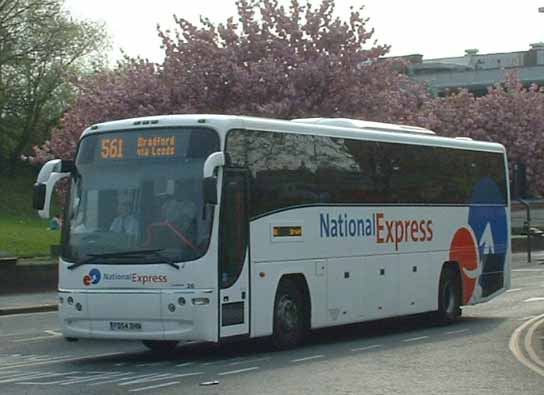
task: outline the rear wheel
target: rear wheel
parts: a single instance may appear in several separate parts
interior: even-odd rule
[[[461,314],[461,286],[458,273],[452,267],[445,267],[442,271],[440,278],[438,307],[437,316],[438,320],[443,323],[450,323],[456,320]]]
[[[274,309],[274,323],[272,342],[275,347],[282,350],[292,348],[300,344],[307,330],[307,324],[305,318],[303,293],[296,287],[294,282],[289,280],[282,280],[279,285],[276,293]]]
[[[167,353],[172,351],[177,347],[178,341],[169,341],[147,340],[143,340],[142,342],[147,348],[156,353]]]

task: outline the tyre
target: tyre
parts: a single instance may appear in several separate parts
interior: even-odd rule
[[[442,323],[451,323],[457,319],[461,314],[461,286],[458,273],[450,267],[446,267],[442,271],[440,278],[439,289],[439,295],[437,317],[438,321]]]
[[[301,343],[307,330],[307,323],[305,318],[304,303],[304,297],[293,281],[287,280],[282,280],[279,285],[276,294],[274,307],[273,330],[272,342],[275,348],[282,350],[293,348]]]
[[[159,354],[168,353],[172,351],[177,347],[178,341],[168,341],[148,340],[143,340],[142,342],[147,348],[156,353],[161,353]]]

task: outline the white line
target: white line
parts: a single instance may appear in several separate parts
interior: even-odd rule
[[[13,374],[17,374],[20,372],[16,370],[13,371],[3,372],[2,371],[2,376],[0,376],[0,380],[4,378],[6,378],[12,376]]]
[[[51,335],[58,336],[62,336],[62,333],[52,330],[46,330],[43,332],[47,333]]]
[[[12,342],[16,343],[25,342],[37,341],[38,340],[50,339],[62,336],[61,334],[57,334],[59,335],[54,335],[40,336],[31,338],[27,338],[14,340]]]
[[[544,269],[512,269],[512,272],[540,272],[544,271]]]
[[[61,385],[68,385],[80,383],[84,383],[102,379],[119,378],[117,377],[125,376],[131,374],[133,374],[133,372],[127,372],[123,373],[119,372],[115,372],[117,373],[113,373],[104,375],[99,374],[95,376],[91,377],[76,379],[75,380],[71,379],[69,381],[61,383]]]
[[[529,298],[525,300],[523,301],[525,302],[529,302],[544,301],[544,297],[531,297],[533,298]]]
[[[532,346],[531,342],[534,336],[535,332],[538,328],[544,321],[544,319],[541,319],[532,324],[525,336],[524,345],[526,351],[533,362],[542,367],[544,367],[544,362],[536,352]]]
[[[143,383],[150,381],[154,381],[166,379],[170,379],[172,375],[171,373],[164,373],[160,374],[156,374],[153,376],[142,378],[136,380],[132,380],[127,382],[124,382],[117,385],[121,386],[124,386]]]
[[[149,373],[147,374],[138,374],[131,377],[117,378],[115,379],[102,381],[98,383],[92,383],[88,385],[93,386],[107,384],[113,383],[121,381],[138,379],[146,377],[154,376],[158,373]]]
[[[146,367],[157,366],[161,364],[164,364],[164,362],[154,362],[150,363],[143,363],[135,365],[138,367]]]
[[[43,378],[47,376],[54,375],[54,373],[39,373],[33,372],[35,373],[28,373],[28,372],[24,374],[19,374],[11,377],[0,380],[0,384],[8,383],[17,381],[22,380],[35,379],[39,378]]]
[[[522,288],[512,288],[514,289],[510,289],[505,292],[507,293],[516,292],[522,290]]]
[[[170,380],[170,379],[187,377],[204,374],[203,373],[205,372],[189,372],[191,373],[175,374],[168,373],[166,374],[161,374],[155,377],[147,378],[144,379],[131,381],[118,384],[120,386],[124,386],[128,385],[145,383],[149,382],[165,380]]]
[[[529,316],[528,316],[517,319],[517,321],[526,321],[535,317],[537,316],[531,315]]]
[[[301,362],[322,358],[325,356],[323,355],[316,355],[312,356],[296,359],[290,361],[294,363]]]
[[[452,335],[462,333],[469,331],[469,330],[470,329],[467,328],[463,329],[451,331],[446,332],[446,335]]]
[[[175,382],[171,382],[157,385],[145,387],[134,389],[129,390],[129,392],[136,392],[148,390],[153,389],[160,388],[168,386],[171,386],[180,383],[177,381],[173,381]]]
[[[19,378],[13,381],[18,381],[17,384],[41,384],[39,385],[56,384],[62,382],[66,380],[66,377],[59,381],[49,382],[40,382],[30,381],[32,380],[53,378],[56,377],[68,376],[73,374],[77,374],[79,372],[71,373],[73,372],[69,372],[65,373],[50,373],[38,375],[23,377]],[[20,380],[24,380],[25,381],[20,381]]]
[[[235,374],[242,373],[250,371],[258,370],[260,368],[258,367],[251,367],[243,369],[242,369],[224,372],[218,373],[219,376],[223,376]]]
[[[404,342],[413,342],[426,339],[430,337],[428,336],[422,336],[418,337],[412,338],[401,340]]]
[[[261,357],[263,358],[249,359],[240,361],[232,362],[227,365],[231,366],[234,366],[242,364],[258,362],[263,361],[270,360],[273,358],[271,357]]]
[[[509,348],[518,361],[539,375],[544,376],[544,370],[524,355],[519,344],[519,340],[520,336],[524,329],[535,322],[544,317],[544,313],[542,315],[535,317],[519,326],[513,333],[510,339],[509,344]]]
[[[186,363],[177,364],[176,367],[184,367],[193,365],[196,362],[184,362]]]
[[[374,344],[376,345],[372,345],[358,348],[351,349],[350,351],[354,352],[363,351],[364,351],[381,347],[383,346],[380,344]]]

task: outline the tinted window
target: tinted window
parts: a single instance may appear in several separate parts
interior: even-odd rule
[[[345,139],[341,138],[266,132],[231,131],[227,140],[227,150],[231,155],[233,166],[249,168],[252,178],[252,217],[278,209],[307,204],[488,204],[506,204],[506,182],[503,154],[469,151],[458,149]],[[495,187],[489,188],[488,181],[494,181]]]

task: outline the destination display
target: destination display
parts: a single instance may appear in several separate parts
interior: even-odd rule
[[[189,133],[177,133],[171,130],[169,131],[149,131],[141,133],[121,133],[107,134],[100,136],[96,151],[95,158],[101,160],[118,160],[148,158],[167,158],[184,155],[187,148],[187,144],[189,137]]]

